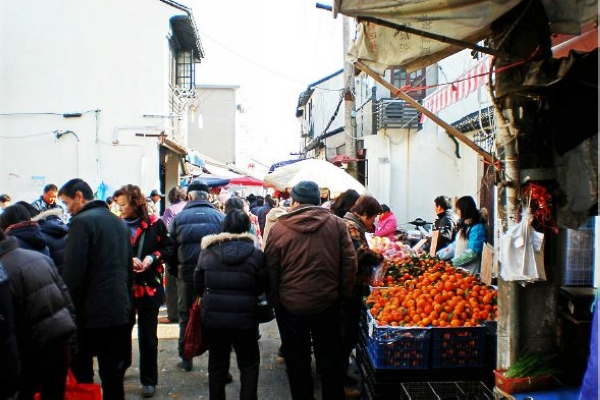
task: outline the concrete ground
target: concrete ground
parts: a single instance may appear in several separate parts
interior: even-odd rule
[[[159,324],[158,328],[159,344],[159,381],[154,399],[209,399],[207,369],[208,353],[194,359],[194,369],[189,372],[183,372],[176,365],[179,360],[177,350],[178,324]],[[280,341],[276,321],[260,325],[261,337],[259,343],[261,358],[258,392],[258,399],[291,399],[288,382],[284,361],[276,356]],[[139,361],[137,335],[137,325],[133,331],[133,361],[125,376],[125,389],[126,399],[140,399],[141,384],[139,382]],[[235,359],[235,353],[232,352],[231,365],[230,371],[233,376],[233,382],[227,385],[226,393],[228,399],[238,399],[240,390],[239,373]],[[319,378],[315,378],[315,394],[317,399],[321,399]],[[161,309],[160,316],[165,316],[166,312]]]

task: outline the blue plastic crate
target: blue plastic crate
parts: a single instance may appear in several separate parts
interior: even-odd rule
[[[367,335],[367,352],[374,367],[378,369],[425,369],[429,368],[429,357],[431,329],[427,328],[380,327],[375,324],[372,317],[368,316],[369,323]]]
[[[432,329],[432,346],[431,350],[432,358],[432,368],[458,368],[483,367],[485,362],[485,337],[488,327],[458,327],[436,328]]]

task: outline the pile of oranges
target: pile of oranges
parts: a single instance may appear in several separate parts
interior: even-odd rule
[[[484,285],[479,279],[463,270],[455,268],[449,262],[426,256],[417,261],[413,256],[406,264],[411,263],[410,268],[398,268],[397,273],[385,275],[384,280],[388,287],[374,287],[365,301],[371,314],[379,326],[430,327],[459,327],[480,326],[482,321],[497,319],[497,291],[491,287]]]

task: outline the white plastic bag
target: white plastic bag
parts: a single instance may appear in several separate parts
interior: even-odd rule
[[[531,225],[532,218],[528,208],[523,211],[523,217],[520,223],[508,229],[506,233],[501,237],[499,258],[500,264],[500,275],[503,280],[508,281],[525,281],[529,282],[541,280],[546,280],[543,257],[544,241],[544,234],[537,232]]]
[[[456,242],[451,242],[449,245],[440,250],[436,252],[436,256],[443,260],[449,260],[453,258],[454,258],[455,252]]]

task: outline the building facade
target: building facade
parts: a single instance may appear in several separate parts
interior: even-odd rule
[[[146,193],[153,189],[167,190],[177,183],[181,172],[179,159],[186,154],[187,120],[196,96],[194,78],[195,65],[204,56],[191,9],[169,0],[147,0],[88,2],[48,1],[3,2],[0,6],[0,23],[4,33],[0,44],[2,48],[0,112],[0,159],[4,173],[0,175],[0,188],[17,200],[31,201],[39,196],[44,185],[50,183],[61,184],[74,177],[79,177],[89,182],[100,198],[126,183],[138,184]]]

